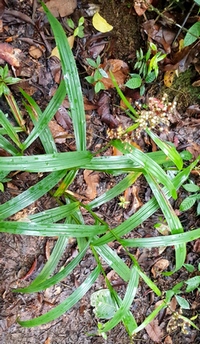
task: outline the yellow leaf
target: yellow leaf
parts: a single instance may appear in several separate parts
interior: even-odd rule
[[[92,20],[93,25],[96,30],[103,33],[111,31],[113,28],[114,27],[109,24],[108,23],[98,12],[96,12],[93,17]]]
[[[50,57],[54,56],[58,58],[60,61],[60,57],[59,52],[57,46],[52,50]]]
[[[175,71],[173,70],[169,70],[171,71],[166,71],[164,75],[164,83],[166,87],[171,87],[172,85],[175,73]]]

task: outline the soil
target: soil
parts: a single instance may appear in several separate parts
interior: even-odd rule
[[[48,324],[33,328],[23,328],[17,322],[17,318],[29,319],[43,314],[57,305],[72,293],[85,279],[88,274],[97,266],[92,254],[89,250],[79,265],[74,269],[72,274],[56,285],[42,292],[31,294],[12,293],[12,289],[27,286],[40,272],[56,242],[56,238],[34,237],[4,234],[0,235],[0,264],[1,268],[0,285],[0,335],[2,344],[57,344],[90,344],[94,343],[103,344],[155,343],[144,329],[132,339],[129,338],[124,327],[120,324],[108,333],[107,341],[102,337],[97,335],[98,321],[95,317],[90,302],[91,293],[105,287],[104,277],[99,277],[91,289],[77,305],[61,317]],[[2,17],[5,29],[0,35],[1,43],[8,37],[12,38],[12,46],[21,49],[23,56],[23,66],[17,72],[19,77],[24,79],[22,87],[31,94],[42,108],[44,109],[56,86],[57,74],[60,68],[57,59],[49,59],[49,53],[53,47],[53,40],[46,43],[46,53],[39,58],[30,57],[29,50],[31,44],[42,40],[39,31],[26,18],[32,18],[42,32],[49,32],[49,26],[43,15],[38,10],[39,6],[36,1],[8,1],[5,2],[7,11]],[[172,101],[176,96],[177,104],[177,113],[167,132],[159,134],[162,139],[170,141],[176,145],[178,152],[187,148],[196,158],[200,152],[200,141],[199,128],[200,122],[199,98],[196,87],[191,90],[191,84],[197,75],[193,65],[187,72],[186,83],[178,79],[171,90],[155,82],[148,91],[149,95],[153,94],[157,97],[167,91]],[[99,2],[101,15],[114,27],[114,34],[103,37],[105,45],[101,53],[102,58],[120,59],[132,66],[135,60],[135,51],[140,47],[146,47],[146,36],[142,33],[141,24],[144,17],[138,17],[129,1],[103,1]],[[183,268],[168,278],[158,274],[152,276],[152,268],[155,262],[162,258],[173,264],[174,248],[169,246],[161,253],[156,249],[131,249],[142,268],[156,283],[161,290],[172,287],[181,281],[194,276]],[[159,325],[163,330],[163,337],[159,344],[200,343],[200,332],[189,326],[186,334],[181,331],[182,327],[178,321],[172,324],[172,314],[164,312],[158,316]],[[108,123],[98,116],[95,108],[87,113],[87,148],[94,152],[106,145]],[[4,203],[36,183],[42,176],[25,172],[10,175],[11,182],[6,185],[5,192],[0,192],[0,204]],[[145,283],[141,281],[132,309],[137,322],[140,323],[150,314],[158,300],[150,291]],[[126,210],[119,206],[119,197],[98,208],[98,215],[109,223],[112,229],[135,211],[133,202]],[[29,214],[49,209],[56,206],[56,201],[48,194],[27,208],[13,216],[10,220],[20,219]],[[154,226],[163,214],[157,212],[133,232],[138,236],[153,236],[155,231]],[[85,60],[89,53],[85,50],[87,46],[84,41],[79,40],[73,49],[81,75],[85,76]],[[200,227],[200,220],[196,214],[196,206],[179,216],[186,230]],[[187,263],[194,265],[196,272],[200,261],[200,240],[187,244]],[[196,317],[200,310],[199,290],[187,294],[187,299],[191,307],[190,310],[184,310],[183,314],[189,318]],[[119,99],[114,91],[110,90],[109,95],[111,99],[109,106],[112,115],[124,124],[129,121],[119,107]],[[77,246],[75,240],[70,240],[56,270],[58,271],[77,254]],[[110,186],[118,183],[120,178],[101,173],[97,192],[97,196],[108,190]],[[137,182],[138,198],[139,202],[144,203],[151,197],[151,191],[144,179],[140,178]],[[113,276],[110,267],[105,264],[104,269],[118,292],[123,298],[127,285],[117,276]],[[84,181],[84,175],[80,172],[71,188],[82,200],[88,189]],[[73,139],[57,141],[58,151],[67,151],[75,149]],[[95,104],[96,99],[92,90],[86,84],[82,77],[83,94]],[[71,15],[74,21],[83,14],[88,5],[88,1],[78,2],[80,8]],[[146,151],[153,150],[152,143],[143,135],[137,143]],[[119,244],[112,242],[112,246],[129,266],[129,258]],[[42,154],[42,147],[38,139],[30,148],[27,154]],[[172,206],[178,211],[181,200],[188,194],[181,188],[178,199]],[[0,98],[1,110],[9,112],[4,99]],[[200,186],[200,175],[193,173],[192,180]],[[12,90],[16,98],[20,103],[20,96],[17,88],[13,86]],[[64,107],[65,123],[70,129],[70,122]],[[198,111],[191,111],[188,107],[196,104]],[[31,274],[27,274],[35,261],[36,266]],[[83,213],[86,223],[90,223],[90,217]],[[195,318],[195,323],[200,329],[200,318]],[[88,36],[91,28],[88,23],[85,30]],[[10,17],[9,11],[19,11]],[[90,17],[86,17],[88,22],[92,22]],[[89,36],[90,41],[95,30]],[[179,307],[175,305],[176,310],[180,311]],[[60,19],[65,28],[64,20]]]

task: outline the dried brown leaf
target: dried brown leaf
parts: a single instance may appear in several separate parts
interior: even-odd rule
[[[163,270],[166,270],[169,265],[169,261],[166,259],[161,259],[157,261],[153,266],[151,270],[152,274],[153,274],[154,278],[158,277]]]
[[[114,87],[112,81],[112,80],[109,74],[109,70],[111,70],[120,88],[124,83],[129,73],[129,69],[127,64],[122,60],[116,59],[110,59],[106,61],[101,65],[100,64],[100,68],[104,69],[108,76],[107,78],[103,77],[101,80],[105,87],[105,89],[109,89]]]
[[[51,12],[56,17],[60,16],[63,17],[67,16],[73,13],[77,6],[77,0],[51,0],[46,2],[46,5]],[[42,10],[42,8],[39,9]]]
[[[163,336],[163,333],[161,329],[158,324],[158,321],[159,320],[155,319],[149,323],[145,328],[145,329],[149,336],[154,342],[159,343],[161,340]]]

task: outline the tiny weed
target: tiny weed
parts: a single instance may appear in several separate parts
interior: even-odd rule
[[[197,215],[200,215],[200,204],[199,199],[200,201],[200,187],[193,183],[193,182],[189,182],[191,183],[185,184],[184,183],[183,188],[187,191],[191,193],[191,195],[185,198],[180,205],[180,209],[181,211],[185,211],[189,209],[197,202]]]
[[[80,38],[83,38],[84,36],[84,17],[80,17],[78,22],[78,26],[76,28],[75,25],[74,21],[70,18],[67,19],[67,23],[69,27],[73,30],[73,36],[76,37],[76,36]]]
[[[103,77],[107,78],[108,76],[106,72],[101,68],[100,69],[101,59],[99,55],[96,60],[95,62],[93,59],[87,58],[86,60],[89,66],[92,67],[93,71],[92,75],[90,76],[85,77],[85,78],[90,84],[94,85],[95,94],[96,92],[97,94],[100,90],[104,90],[105,88],[104,84],[100,81]]]

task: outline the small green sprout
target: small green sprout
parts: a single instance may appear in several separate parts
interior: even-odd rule
[[[84,78],[89,82],[89,83],[94,85],[95,94],[96,92],[97,94],[100,90],[104,90],[106,88],[101,80],[103,78],[108,78],[108,76],[106,72],[101,68],[100,69],[101,59],[99,55],[96,60],[95,62],[92,58],[87,58],[86,60],[89,66],[94,70],[93,75],[91,75]]]
[[[83,38],[84,36],[84,17],[80,17],[78,22],[78,26],[76,28],[75,25],[72,19],[71,18],[67,19],[67,23],[69,27],[73,30],[75,31],[73,33],[74,37],[78,36],[79,38]]]
[[[197,208],[197,215],[200,215],[200,201],[199,203],[200,197],[200,187],[195,184],[191,182],[182,186],[187,191],[192,193],[192,194],[184,199],[180,205],[180,209],[181,211],[185,211],[191,208],[196,202],[198,203]]]

